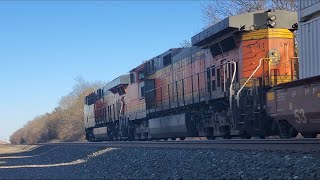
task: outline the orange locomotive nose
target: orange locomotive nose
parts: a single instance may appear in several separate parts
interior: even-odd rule
[[[244,80],[248,78],[259,64],[259,59],[266,58],[262,65],[262,68],[259,68],[253,77],[257,78],[261,77],[266,84],[273,86],[278,84],[287,82],[291,81],[295,79],[294,74],[294,66],[295,62],[294,53],[294,39],[293,32],[287,29],[278,29],[275,28],[271,29],[263,29],[255,31],[245,32],[242,37],[243,44],[242,47],[242,56],[243,60],[241,76]]]

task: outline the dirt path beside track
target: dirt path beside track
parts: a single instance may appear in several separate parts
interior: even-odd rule
[[[36,145],[11,145],[5,144],[7,145],[0,145],[0,155],[7,154],[19,153],[24,152],[30,151],[40,146]]]

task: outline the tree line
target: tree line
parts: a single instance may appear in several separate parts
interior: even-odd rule
[[[103,84],[99,82],[88,82],[79,77],[76,78],[76,83],[73,88],[72,92],[61,98],[56,108],[52,112],[41,115],[36,117],[30,121],[21,128],[14,132],[10,137],[10,142],[14,144],[29,144],[46,142],[50,142],[73,141],[81,141],[85,139],[84,124],[84,100],[85,96],[94,91],[98,88]]]

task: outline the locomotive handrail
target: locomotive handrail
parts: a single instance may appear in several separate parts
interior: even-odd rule
[[[231,62],[234,66],[234,70],[232,78],[229,89],[229,103],[230,111],[232,112],[232,98],[234,94],[233,92],[233,88],[235,77],[237,72],[236,72],[237,70],[236,65],[237,65],[235,61],[227,61],[229,62],[224,62],[226,63],[222,64],[224,66],[226,64],[231,64]],[[233,120],[233,112],[232,114],[231,112],[232,118],[232,122]],[[225,74],[224,75],[224,82],[225,84]],[[226,88],[226,85],[224,84],[224,88]],[[224,72],[225,73],[225,69]]]
[[[228,61],[224,63],[219,66],[225,68],[225,65],[228,64],[233,64],[234,68],[230,85],[229,90],[229,105],[231,111],[233,109],[232,104],[232,99],[234,95],[234,89],[233,91],[234,85],[234,83],[237,71],[237,63],[234,61]],[[158,89],[159,89],[162,91],[159,93],[163,94],[162,93],[163,86],[164,87],[176,84],[177,86],[177,82],[182,81],[182,84],[185,79],[187,79],[192,78],[199,75],[200,74],[207,72],[207,71],[216,68],[214,67],[209,67],[211,68],[207,68],[207,69],[195,74],[188,76],[172,82],[146,91],[146,95],[147,94]],[[225,82],[226,74],[225,76],[224,74],[224,84]],[[224,90],[226,87],[226,85],[224,85]],[[177,99],[177,103],[179,104],[179,102]],[[200,101],[200,97],[199,95],[199,99]],[[162,103],[162,99],[161,97],[161,101]],[[184,89],[183,92],[181,93],[184,93]],[[183,98],[184,100],[184,95]],[[184,85],[183,86],[184,88]],[[178,95],[177,96],[178,98]],[[170,104],[170,101],[169,102]]]
[[[242,90],[249,81],[250,79],[251,81],[251,79],[256,72],[261,66],[263,61],[266,60],[270,60],[270,58],[262,58],[259,60],[259,64],[250,76],[242,86],[237,93],[236,97],[237,101],[237,105],[239,108],[239,97]]]
[[[202,71],[199,72],[192,75],[188,76],[184,78],[178,79],[180,80],[175,80],[174,82],[168,83],[166,84],[153,89],[147,90],[146,93],[148,93],[155,90],[160,89],[162,87],[166,87],[167,85],[171,85],[177,83],[175,82],[181,81],[185,79],[192,78],[198,75],[199,74],[201,74],[207,72],[207,70],[210,70],[214,69],[214,67],[210,67],[212,68],[207,68],[206,70]],[[228,62],[230,62],[229,60]]]
[[[294,75],[294,69],[292,68],[295,68],[295,65],[293,61],[293,60],[297,59],[295,60],[299,60],[299,57],[293,57],[291,58],[290,59],[290,65],[291,67],[290,68],[291,74],[291,78],[292,82],[294,79],[298,79],[299,78],[299,74],[296,74],[295,78]]]

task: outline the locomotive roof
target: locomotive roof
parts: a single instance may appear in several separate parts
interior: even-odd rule
[[[202,50],[198,47],[194,46],[188,48],[184,48],[181,52],[176,55],[172,57],[172,62],[174,63],[179,61],[186,57],[190,57],[191,55],[195,54],[200,51]]]
[[[171,53],[172,57],[173,57],[181,52],[181,51],[185,49],[190,49],[188,48],[170,48],[170,49],[152,58],[148,60],[147,60],[138,66],[128,72],[131,72],[139,70],[143,67],[145,63],[150,61],[153,60],[157,60],[162,58],[167,55]]]
[[[127,75],[122,75],[115,79],[110,82],[107,83],[104,87],[104,89],[109,90],[120,85],[124,85],[129,84],[129,74],[125,74]]]
[[[273,10],[271,11],[259,11],[233,16],[228,17],[220,21],[208,28],[197,34],[191,38],[192,44],[194,46],[202,46],[211,41],[223,35],[231,32],[242,31],[247,31],[260,29],[264,29],[269,28],[265,25],[267,20],[270,15],[276,15],[275,23],[276,21],[276,28],[280,28],[293,29],[292,26],[293,24],[297,23],[297,13],[288,11],[280,10]]]

